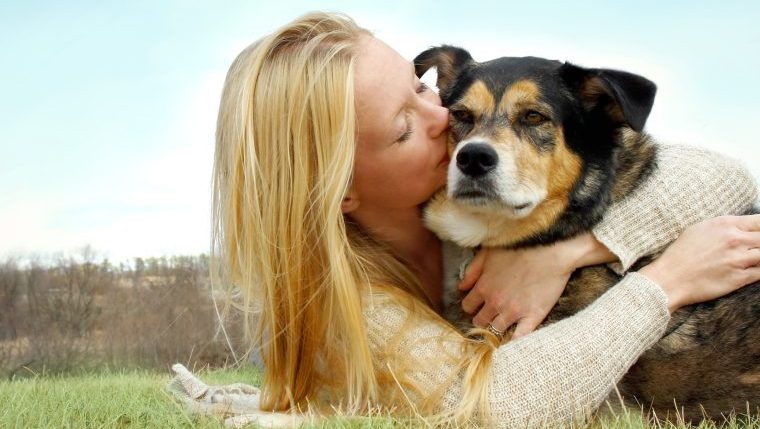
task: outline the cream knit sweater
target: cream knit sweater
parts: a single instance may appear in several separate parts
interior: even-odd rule
[[[589,307],[576,315],[501,346],[495,351],[489,393],[492,424],[501,427],[561,426],[581,421],[598,407],[638,357],[661,337],[669,319],[666,296],[658,286],[639,273],[629,273],[615,286]],[[736,161],[706,150],[683,146],[663,146],[659,152],[655,172],[633,194],[610,208],[602,222],[593,229],[594,235],[621,259],[615,268],[623,273],[641,256],[660,250],[676,238],[685,227],[704,219],[726,214],[743,214],[757,199],[757,188],[751,174]],[[442,409],[451,409],[460,399],[460,381],[445,386],[446,380],[458,379],[454,365],[441,364],[440,356],[460,351],[462,339],[434,322],[407,324],[407,310],[388,296],[376,292],[370,296],[364,312],[371,347],[378,357],[378,366],[391,364],[381,360],[390,344],[400,356],[409,356],[422,363],[408,370],[406,376],[432,391],[444,385]],[[216,397],[216,402],[230,401],[222,395],[190,393],[192,382],[183,391],[175,378],[173,391],[192,407]],[[261,421],[262,413],[252,409],[250,419],[237,415],[235,423]],[[236,409],[233,414],[246,414],[244,409]],[[411,401],[418,399],[410,392]]]

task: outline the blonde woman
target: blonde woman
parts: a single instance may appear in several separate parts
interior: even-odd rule
[[[657,171],[626,205],[615,207],[593,233],[552,246],[518,253],[492,249],[468,276],[468,283],[510,298],[497,312],[502,324],[528,319],[520,334],[528,333],[555,302],[569,273],[578,266],[618,261],[624,271],[637,257],[664,247],[691,224],[657,261],[628,276],[581,314],[502,345],[468,340],[438,316],[441,303],[441,242],[423,226],[420,206],[444,185],[448,161],[445,143],[449,116],[437,95],[418,82],[411,64],[344,15],[314,13],[295,20],[245,49],[232,64],[227,77],[219,110],[213,184],[214,258],[223,281],[241,289],[248,308],[261,312],[247,318],[252,346],[260,348],[265,366],[261,406],[262,410],[340,410],[355,414],[377,409],[466,424],[473,423],[503,427],[565,424],[582,418],[595,409],[641,353],[661,336],[672,311],[684,305],[718,297],[760,278],[760,253],[760,224],[758,217],[724,217],[698,222],[722,214],[744,212],[757,197],[751,175],[734,163],[717,155],[693,149],[671,147],[663,149]],[[480,301],[493,299],[484,291]]]

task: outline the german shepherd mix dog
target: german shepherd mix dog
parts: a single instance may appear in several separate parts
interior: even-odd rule
[[[444,45],[421,53],[414,61],[418,77],[431,67],[437,67],[440,96],[451,115],[451,162],[447,189],[435,196],[425,209],[426,224],[442,238],[464,247],[493,246],[516,248],[550,244],[592,229],[612,202],[622,199],[646,179],[654,167],[657,145],[642,131],[655,99],[656,87],[650,80],[627,72],[604,69],[586,69],[571,64],[532,57],[505,57],[482,63],[475,62],[466,50]],[[664,337],[638,360],[618,386],[624,397],[652,407],[658,416],[673,416],[675,403],[687,420],[701,420],[704,415],[715,417],[733,411],[742,412],[760,406],[760,287],[746,287],[720,299],[683,308],[673,315]],[[576,270],[561,298],[543,324],[549,324],[579,312],[622,278],[605,265]],[[461,316],[455,277],[447,277],[448,302],[455,315]],[[652,260],[640,261],[634,270]]]

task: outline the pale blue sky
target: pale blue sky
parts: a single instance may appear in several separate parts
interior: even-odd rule
[[[466,47],[480,61],[503,55],[534,55],[570,61],[589,66],[609,66],[643,74],[656,82],[660,89],[648,130],[658,138],[703,146],[742,158],[756,175],[760,175],[760,154],[753,131],[760,114],[757,78],[760,67],[760,3],[756,2],[594,2],[484,2],[401,1],[381,2],[276,2],[260,1],[0,2],[0,131],[0,253],[66,251],[88,243],[117,261],[135,256],[207,252],[209,232],[209,181],[216,110],[226,68],[241,49],[267,32],[309,10],[321,9],[345,11],[409,58],[432,44],[449,43]]]

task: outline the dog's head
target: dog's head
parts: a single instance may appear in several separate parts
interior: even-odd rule
[[[505,244],[535,236],[555,224],[571,208],[589,208],[607,202],[617,166],[616,156],[624,130],[642,131],[653,104],[656,88],[652,82],[638,75],[616,70],[583,68],[567,63],[532,57],[505,57],[482,63],[475,62],[466,50],[450,46],[442,46],[422,52],[414,61],[418,77],[433,66],[438,70],[437,83],[444,106],[449,107],[452,140],[448,185],[448,198],[475,215],[480,215],[483,222],[492,223],[488,216],[506,217],[519,222],[525,233]]]

